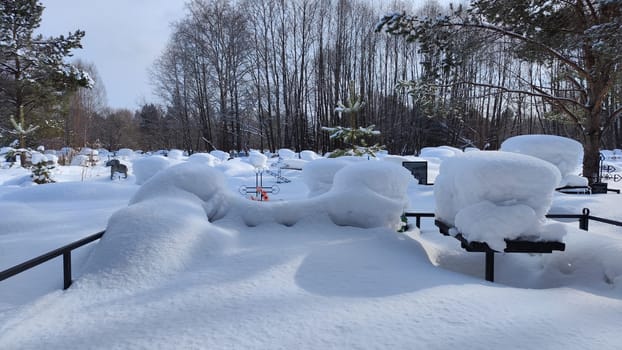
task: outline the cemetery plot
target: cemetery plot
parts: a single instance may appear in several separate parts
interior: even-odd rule
[[[243,195],[251,194],[250,199],[260,201],[266,201],[269,199],[268,194],[276,194],[280,192],[280,188],[276,185],[270,186],[263,186],[263,171],[256,172],[256,177],[255,186],[241,186],[238,191]]]

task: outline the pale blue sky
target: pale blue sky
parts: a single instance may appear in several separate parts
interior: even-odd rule
[[[170,23],[183,17],[185,0],[40,0],[45,7],[39,32],[45,35],[60,35],[79,29],[84,30],[86,34],[82,42],[84,49],[74,50],[74,57],[94,64],[105,86],[108,99],[108,105],[113,108],[128,108],[133,111],[144,101],[154,101],[152,94],[147,70],[162,51],[168,40],[170,32]]]
[[[143,102],[152,102],[156,100],[149,82],[148,70],[163,50],[171,32],[170,23],[183,18],[186,0],[39,0],[45,8],[39,33],[56,36],[80,29],[85,31],[86,35],[82,42],[84,49],[74,50],[74,56],[95,65],[106,90],[109,106],[113,108],[127,108],[131,110],[137,109]],[[412,4],[417,6],[426,0],[413,0]],[[445,5],[450,0],[437,0]]]

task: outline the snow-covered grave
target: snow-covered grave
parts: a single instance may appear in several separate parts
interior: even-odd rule
[[[566,230],[563,225],[548,222],[545,216],[550,209],[555,189],[560,180],[560,171],[550,163],[534,157],[515,153],[496,151],[467,152],[447,159],[442,164],[434,186],[436,206],[435,216],[442,233],[449,234],[461,240],[463,248],[469,251],[486,252],[487,279],[493,281],[494,252],[513,252],[542,253],[565,249],[565,245],[561,242]]]
[[[481,279],[481,256],[463,251],[456,240],[439,235],[431,221],[397,234],[402,209],[435,212],[434,188],[419,185],[400,163],[405,160],[428,160],[429,177],[433,183],[445,161],[461,158],[459,152],[446,157],[448,148],[439,148],[419,158],[386,155],[380,159],[326,159],[301,151],[301,158],[308,161],[303,170],[287,173],[293,180],[268,202],[253,202],[235,192],[239,186],[250,182],[257,173],[247,157],[218,160],[203,156],[171,158],[126,154],[131,170],[127,180],[111,182],[102,163],[95,166],[89,176],[81,178],[82,167],[60,166],[53,170],[56,184],[33,185],[29,170],[17,167],[0,170],[0,270],[105,229],[103,238],[73,252],[74,285],[62,292],[62,264],[56,259],[0,283],[0,349],[142,349],[146,348],[213,349],[452,349],[468,347],[475,349],[506,348],[618,349],[622,319],[622,237],[617,227],[594,223],[589,234],[579,230],[575,222],[561,223],[567,248],[562,254],[497,254],[498,285]],[[585,206],[600,216],[622,221],[618,195],[570,196],[553,192],[550,212],[578,214]]]
[[[566,190],[588,189],[588,178],[579,175],[581,172],[581,164],[583,156],[583,146],[578,141],[564,137],[553,135],[537,135],[521,135],[509,138],[504,141],[499,149],[502,151],[519,153],[532,156],[554,164],[560,172],[561,176],[560,182],[557,186],[559,189]]]
[[[256,150],[250,150],[247,160],[249,163],[255,170],[255,185],[253,186],[244,185],[239,187],[239,192],[244,195],[251,194],[250,199],[258,201],[266,201],[269,199],[268,194],[276,194],[281,190],[277,185],[269,186],[264,186],[263,175],[264,172],[269,172],[268,165],[268,157],[264,154]]]

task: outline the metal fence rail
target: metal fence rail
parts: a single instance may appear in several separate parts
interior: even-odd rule
[[[552,219],[578,219],[579,223],[579,228],[583,230],[588,231],[589,227],[589,221],[591,220],[617,226],[622,226],[622,222],[596,216],[590,215],[590,211],[587,207],[582,210],[582,214],[547,214],[546,217]],[[419,229],[421,226],[421,218],[434,218],[436,214],[428,212],[406,212],[403,214],[407,217],[416,217],[416,225]]]
[[[554,250],[565,251],[565,244],[562,242],[543,242],[515,240],[511,240],[505,239],[506,247],[502,252],[515,253],[550,253]],[[485,263],[485,279],[490,282],[494,282],[494,255],[496,251],[490,248],[486,242],[471,242],[467,240],[459,233],[452,235],[461,242],[461,247],[469,252],[483,252],[486,254]],[[589,225],[589,220],[593,220],[612,225],[622,226],[622,222],[590,215],[590,209],[584,208],[581,214],[547,214],[546,217],[552,219],[578,219],[580,229],[588,231]],[[416,217],[416,227],[421,228],[421,218],[435,218],[435,224],[439,227],[439,231],[445,235],[449,235],[449,231],[450,227],[436,219],[434,213],[414,212],[407,212],[403,214],[407,217]]]
[[[12,267],[0,272],[0,281],[1,281],[23,272],[62,255],[63,257],[63,289],[68,289],[72,282],[71,261],[71,252],[76,249],[97,240],[101,239],[105,232],[104,230],[69,244]],[[589,227],[589,220],[592,220],[616,226],[622,226],[622,222],[590,215],[589,209],[584,208],[581,214],[547,214],[545,217],[553,219],[579,219],[579,228],[587,231]],[[421,218],[435,218],[435,214],[430,212],[405,212],[403,216],[416,218],[416,227],[421,228]]]
[[[71,271],[71,251],[101,238],[106,231],[102,231],[84,238],[59,248],[5,270],[0,272],[0,281],[1,281],[37,266],[62,255],[63,257],[63,276],[64,278],[63,289],[68,289],[72,282]]]

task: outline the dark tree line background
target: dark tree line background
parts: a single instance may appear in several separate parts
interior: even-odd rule
[[[551,93],[573,95],[573,87],[560,77],[568,74],[563,65],[555,62],[526,60],[511,53],[515,42],[482,31],[470,30],[445,46],[426,46],[374,30],[381,16],[391,9],[431,17],[450,12],[433,0],[414,7],[413,2],[396,3],[382,7],[363,0],[242,0],[233,2],[221,0],[194,0],[187,3],[186,17],[173,24],[173,32],[164,51],[151,68],[152,83],[161,101],[145,102],[138,111],[108,109],[105,105],[105,90],[97,85],[90,90],[79,88],[60,103],[33,112],[55,122],[38,130],[29,140],[51,147],[80,146],[152,150],[177,148],[192,152],[216,149],[229,150],[290,148],[298,151],[308,149],[323,152],[339,147],[321,127],[326,126],[366,126],[374,124],[381,134],[375,142],[383,144],[393,154],[415,154],[424,146],[447,145],[495,149],[509,136],[542,132],[580,139],[580,131],[562,112],[539,96],[517,93],[512,87],[547,84],[557,91]],[[622,107],[622,74],[619,62],[611,81],[611,91],[602,102],[604,113],[612,113]],[[349,117],[334,112],[338,102],[347,100],[352,90],[366,103],[352,124]],[[602,148],[622,148],[622,124],[616,117],[602,132]],[[96,69],[92,64],[77,62],[98,82]],[[443,36],[456,35],[440,29],[431,33],[444,43]],[[3,135],[3,144],[8,142],[11,135]]]

